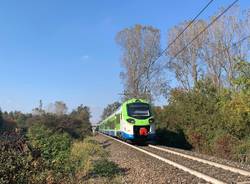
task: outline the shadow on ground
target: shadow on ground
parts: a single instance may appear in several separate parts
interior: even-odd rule
[[[104,149],[110,146],[111,144],[110,139],[106,140],[100,143],[100,144]]]
[[[91,170],[89,174],[83,177],[82,179],[85,180],[103,177],[111,179],[117,176],[119,176],[126,175],[126,174],[130,169],[118,167],[120,166],[116,163],[107,159],[100,159],[102,160],[98,160],[94,161],[92,170]]]
[[[181,130],[177,130],[176,132],[168,130],[169,129],[163,128],[159,128],[161,129],[157,129],[156,133],[157,137],[156,140],[156,144],[161,145],[177,148],[185,149],[188,150],[192,149],[192,145],[187,141],[183,131]]]

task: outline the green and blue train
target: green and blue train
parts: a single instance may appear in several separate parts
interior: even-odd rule
[[[155,136],[155,123],[150,104],[145,101],[141,99],[130,99],[122,104],[114,113],[102,121],[98,126],[98,131],[105,134],[116,137],[126,140],[134,141],[141,140],[145,141],[150,140],[154,140]]]

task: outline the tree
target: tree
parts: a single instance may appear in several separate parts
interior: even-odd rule
[[[117,102],[111,103],[113,104],[108,104],[107,107],[104,108],[103,112],[101,117],[103,120],[109,116],[118,109],[121,105],[121,103],[116,101]]]
[[[37,107],[33,109],[32,110],[32,115],[36,116],[40,116],[44,114],[45,112],[43,109],[43,103],[41,99],[39,102],[39,107]]]
[[[211,77],[213,81],[219,88],[223,86],[233,88],[233,82],[237,74],[235,66],[237,63],[236,57],[241,60],[245,60],[247,56],[248,51],[250,49],[248,45],[249,41],[241,42],[235,45],[235,41],[236,42],[244,37],[249,34],[250,22],[250,14],[246,12],[241,13],[239,7],[236,7],[223,16],[213,24],[207,32],[207,38],[204,45],[203,49],[203,53],[201,59],[204,60],[207,66],[207,75]],[[216,17],[212,16],[210,22]],[[216,15],[220,13],[223,9],[216,14]]]
[[[61,116],[67,113],[68,108],[66,104],[62,101],[57,101],[54,103],[49,104],[48,108],[48,112],[55,114],[58,116]]]
[[[0,130],[1,130],[3,123],[4,119],[3,121],[3,117],[1,109],[0,110]]]
[[[16,123],[19,128],[27,128],[26,121],[28,119],[28,115],[26,115],[22,113],[21,113],[16,120]]]
[[[170,47],[167,53],[169,60],[167,65],[170,70],[175,73],[176,78],[185,89],[189,90],[196,85],[197,81],[209,77],[218,88],[226,87],[231,88],[235,88],[233,82],[237,76],[237,72],[235,66],[237,63],[236,58],[242,60],[246,60],[248,53],[250,49],[249,45],[249,41],[245,40],[244,42],[237,42],[248,35],[250,30],[250,15],[248,11],[241,13],[240,9],[236,7],[216,21],[214,23],[211,27],[198,37],[188,46],[187,45],[211,22],[215,19],[217,15],[221,13],[222,9],[217,13],[211,17],[209,21],[204,20],[200,20],[191,25]],[[169,32],[168,39],[168,43],[171,43],[176,37],[189,23],[189,21],[185,22],[173,27]]]
[[[167,54],[169,57],[168,68],[175,73],[176,78],[181,84],[183,88],[189,90],[196,84],[199,79],[202,68],[199,62],[199,55],[204,44],[206,38],[206,34],[204,34],[199,37],[189,46],[185,50],[181,50],[202,30],[206,25],[205,21],[200,20],[193,24],[182,34],[180,38],[175,41],[168,50]],[[187,21],[174,27],[169,31],[168,40],[168,44],[172,43],[175,38],[179,35],[190,22],[191,21]]]
[[[235,84],[237,91],[243,91],[249,94],[250,94],[250,63],[246,61],[238,60],[238,61],[235,66],[236,72],[237,70],[237,75],[234,81],[232,82]]]
[[[163,92],[166,85],[162,75],[162,66],[160,61],[156,62],[154,61],[159,55],[161,51],[160,44],[160,31],[157,29],[150,26],[135,25],[134,27],[124,29],[117,34],[116,39],[117,43],[121,46],[123,52],[121,62],[123,67],[123,71],[121,73],[121,77],[124,83],[124,94],[125,98],[130,98],[134,97],[139,98],[145,98],[149,100]]]
[[[77,109],[72,111],[70,115],[74,118],[85,122],[90,122],[91,115],[89,107],[85,106],[84,107],[81,103],[81,105],[77,107]]]
[[[55,104],[55,114],[59,116],[66,114],[68,109],[65,103],[61,101],[56,101]]]
[[[69,117],[71,118],[64,124],[68,124],[68,130],[72,129],[74,131],[71,131],[71,135],[73,135],[76,137],[84,137],[88,135],[91,131],[91,123],[90,121],[91,115],[89,107],[81,105],[76,108],[78,109],[73,110]]]

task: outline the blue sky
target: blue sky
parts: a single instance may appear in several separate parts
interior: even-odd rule
[[[121,68],[120,62],[121,52],[115,41],[115,36],[117,32],[127,27],[131,27],[135,24],[151,25],[161,30],[162,38],[162,47],[166,46],[166,37],[168,29],[184,20],[191,19],[209,0],[191,0],[187,1],[181,0],[128,0],[124,1],[120,0],[108,0],[104,1],[96,0],[21,0],[0,0],[0,106],[4,110],[20,110],[25,112],[29,112],[38,105],[39,100],[42,99],[45,105],[56,100],[61,100],[67,103],[70,109],[75,108],[77,105],[82,104],[90,106],[93,114],[93,120],[97,121],[98,117],[102,110],[107,104],[120,99],[119,93],[122,91],[122,84],[119,75]],[[227,0],[216,0],[200,18],[207,18],[219,9],[219,7],[228,5],[231,1]],[[241,0],[240,4],[242,8],[246,8],[250,7],[250,0]]]

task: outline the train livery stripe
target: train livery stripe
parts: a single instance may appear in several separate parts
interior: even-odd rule
[[[129,134],[125,132],[122,131],[121,134],[122,138],[127,139],[134,139],[134,135],[133,134]]]

